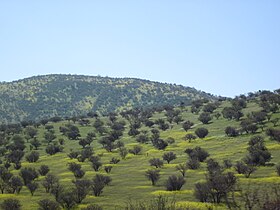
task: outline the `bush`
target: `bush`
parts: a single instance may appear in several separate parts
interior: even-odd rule
[[[211,117],[209,113],[205,112],[203,113],[201,113],[198,119],[200,121],[204,124],[208,124],[209,122],[209,120],[210,122],[212,118]]]
[[[30,154],[26,155],[26,160],[31,163],[37,162],[39,159],[39,153],[35,151],[31,151]]]
[[[46,165],[41,165],[38,171],[41,176],[45,176],[49,171],[50,170],[48,166]]]
[[[200,138],[205,138],[208,134],[208,130],[205,128],[198,128],[197,130],[196,128],[195,134]]]
[[[151,166],[155,166],[157,168],[161,168],[163,165],[163,161],[158,158],[153,158],[149,160],[149,162]]]
[[[177,157],[175,153],[171,152],[166,152],[168,153],[164,153],[162,157],[163,157],[163,160],[167,161],[168,165],[173,159],[174,161]]]
[[[258,165],[256,166],[265,165],[267,161],[268,162],[269,162],[271,158],[271,154],[267,149],[264,144],[264,140],[262,136],[255,136],[251,138],[248,144],[250,146],[246,149],[250,152],[249,153],[243,161],[249,165]]]
[[[207,151],[200,147],[196,147],[193,149],[189,149],[189,148],[185,150],[185,154],[186,153],[188,154],[190,158],[194,158],[198,160],[200,162],[201,162],[205,161],[208,156],[209,158],[209,153]]]
[[[198,159],[195,157],[194,158],[190,158],[187,162],[186,164],[189,169],[193,169],[194,170],[199,168],[200,167],[200,163]]]
[[[185,137],[185,139],[189,141],[190,142],[192,141],[190,140],[195,140],[197,137],[195,135],[191,134],[186,134]]]
[[[158,180],[159,180],[160,176],[159,170],[150,170],[146,171],[145,175],[152,183],[152,185],[155,185]]]
[[[141,154],[139,153],[142,151],[142,147],[138,145],[136,145],[132,148],[134,149],[129,149],[129,153],[131,153],[135,155]]]
[[[269,128],[271,129],[267,129],[266,132],[266,134],[272,138],[274,140],[278,142],[280,142],[280,130]]]
[[[171,177],[170,175],[166,183],[166,189],[169,191],[176,191],[180,190],[185,183],[185,181],[183,177],[182,176],[178,176],[172,175]]]
[[[234,137],[238,136],[239,132],[233,127],[229,126],[225,128],[225,134],[230,137]]]
[[[61,209],[58,203],[49,199],[43,199],[38,202],[39,207],[38,210],[59,210]]]
[[[152,143],[154,147],[160,150],[164,150],[168,145],[169,144],[165,141],[161,139],[156,139],[152,140]]]
[[[1,205],[2,209],[5,210],[19,210],[21,209],[21,205],[19,200],[10,198],[9,199],[5,199]]]

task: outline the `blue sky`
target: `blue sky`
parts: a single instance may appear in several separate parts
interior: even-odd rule
[[[133,1],[125,0],[110,0],[100,1],[88,0],[76,1],[72,0],[24,1],[16,0],[14,1],[0,1],[0,81],[10,81],[36,75],[55,73],[64,73],[107,76],[116,77],[134,77],[189,86],[218,95],[233,96],[252,91],[267,89],[272,90],[280,88],[280,0],[273,0],[245,0],[224,1],[210,0],[137,0]]]

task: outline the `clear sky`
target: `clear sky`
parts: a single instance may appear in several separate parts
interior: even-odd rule
[[[48,0],[43,1],[33,0],[16,0],[10,1],[0,0],[0,81],[10,81],[36,75],[55,73],[64,73],[118,77],[135,77],[156,81],[180,84],[192,87],[218,95],[233,96],[252,91],[267,89],[272,90],[280,88],[280,0],[273,0],[184,0]]]

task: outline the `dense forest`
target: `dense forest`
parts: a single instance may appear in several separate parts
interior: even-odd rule
[[[218,100],[200,99],[192,101],[190,105],[166,105],[149,108],[136,108],[103,114],[89,111],[86,115],[74,115],[70,117],[57,117],[46,118],[39,121],[23,121],[21,123],[5,124],[0,125],[0,204],[3,210],[34,209],[47,210],[70,209],[96,210],[109,209],[147,210],[152,209],[190,209],[194,210],[215,209],[252,209],[279,210],[280,201],[280,89],[273,92],[263,91],[239,96],[233,99],[222,98]]]
[[[211,95],[201,91],[197,91],[196,89],[179,85],[153,82],[146,80],[127,78],[113,78],[96,76],[60,75],[47,75],[45,76],[37,76],[13,82],[8,82],[0,83],[0,122],[17,122],[25,120],[38,120],[58,116],[62,117],[80,115],[85,114],[91,111],[102,113],[107,113],[127,108],[160,106],[167,104],[174,105],[182,103],[189,104],[192,100],[204,98],[211,99],[216,98]]]

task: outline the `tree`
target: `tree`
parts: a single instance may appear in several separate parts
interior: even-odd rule
[[[59,185],[59,181],[57,177],[56,176],[51,174],[47,174],[45,178],[42,182],[42,186],[45,188],[47,194],[48,193],[56,186]]]
[[[76,140],[79,136],[80,138],[80,132],[78,127],[74,125],[70,124],[67,124],[66,126],[67,130],[65,134],[66,134],[67,137],[71,140]]]
[[[30,143],[34,148],[35,146],[35,150],[38,150],[38,147],[42,146],[41,145],[40,141],[36,138],[35,138],[31,140]]]
[[[9,186],[12,190],[12,193],[16,193],[19,194],[23,186],[23,183],[21,178],[17,176],[13,176],[9,181]]]
[[[197,137],[195,135],[191,134],[186,134],[185,137],[185,139],[189,141],[190,143],[193,139],[194,141]]]
[[[190,128],[191,130],[191,128],[194,124],[194,123],[188,120],[184,122],[182,126],[185,131],[188,131]]]
[[[91,188],[92,186],[93,194],[96,196],[100,196],[100,195],[103,191],[104,187],[110,183],[111,182],[111,178],[110,177],[99,174],[98,175],[97,173],[93,179],[92,184]]]
[[[198,128],[195,130],[195,134],[200,138],[205,138],[208,134],[208,130],[207,129],[202,127],[203,128]]]
[[[102,165],[101,160],[100,162],[100,157],[96,156],[91,156],[89,159],[90,163],[91,161],[92,166],[95,171],[98,171]]]
[[[90,180],[77,180],[73,182],[75,184],[75,188],[73,192],[74,193],[74,197],[77,204],[78,202],[78,204],[82,202],[86,197],[88,193],[90,188],[91,182]]]
[[[258,129],[256,125],[255,125],[251,119],[245,119],[241,121],[240,125],[243,131],[245,131],[247,133],[252,133],[252,134],[256,133],[257,129]]]
[[[140,145],[136,145],[131,149],[129,149],[129,153],[131,153],[135,155],[141,154],[139,153],[142,151],[142,147]]]
[[[59,145],[49,144],[51,145],[48,145],[45,149],[46,153],[52,155],[57,154],[55,153],[62,152],[63,151],[63,147]]]
[[[141,134],[137,136],[136,141],[140,143],[147,143],[149,141],[149,137],[145,134]]]
[[[207,151],[200,147],[196,147],[193,149],[189,149],[191,148],[186,149],[185,152],[186,153],[188,154],[190,158],[194,158],[198,160],[200,162],[201,162],[205,161],[208,156],[209,158],[209,153]]]
[[[262,136],[255,136],[251,138],[248,144],[250,146],[246,149],[250,152],[249,153],[243,161],[249,165],[252,165],[257,166],[264,165],[271,160],[271,154],[267,149],[264,144],[264,140]]]
[[[125,159],[126,155],[127,157],[128,152],[126,148],[124,147],[120,147],[119,150],[119,155],[123,158],[121,159]]]
[[[75,193],[74,195],[73,191],[65,191],[67,192],[62,192],[60,196],[60,200],[59,201],[62,206],[68,210],[72,209],[76,204],[75,199]]]
[[[169,191],[176,191],[180,190],[185,183],[185,181],[183,177],[184,176],[178,176],[172,175],[171,177],[170,175],[166,183],[166,189]]]
[[[104,169],[106,173],[110,173],[112,168],[112,166],[104,166]]]
[[[168,165],[172,160],[175,160],[177,158],[175,153],[171,152],[166,152],[168,153],[164,153],[162,157],[163,157],[163,160],[167,161]]]
[[[14,135],[11,139],[11,143],[12,142],[9,146],[8,144],[8,149],[12,151],[18,150],[23,151],[25,148],[25,142],[22,136],[18,135]]]
[[[163,165],[163,161],[158,158],[153,158],[149,160],[149,162],[151,166],[155,166],[157,168],[161,168]]]
[[[266,134],[272,138],[272,139],[278,141],[276,142],[280,142],[280,130],[278,129],[276,129],[270,128],[266,130]]]
[[[1,205],[2,209],[5,210],[21,210],[21,204],[19,200],[11,198],[7,198],[9,199],[5,199]]]
[[[58,203],[49,199],[43,199],[38,202],[39,207],[38,210],[59,210],[61,209]]]
[[[212,118],[211,117],[209,113],[208,112],[204,112],[202,113],[201,113],[198,119],[200,121],[204,124],[208,124],[209,122],[209,120],[210,122]]]
[[[24,168],[22,169],[21,169],[19,174],[22,178],[24,182],[24,185],[26,185],[30,183],[37,178],[38,178],[38,174],[36,170],[33,168]]]
[[[31,182],[26,185],[29,190],[30,191],[32,196],[34,195],[34,193],[37,189],[39,185],[35,182]]]
[[[189,158],[189,159],[186,164],[189,169],[193,169],[194,170],[199,168],[200,166],[200,162],[197,157],[193,157]]]
[[[30,139],[34,138],[37,134],[37,129],[36,129],[33,127],[29,126],[25,128],[25,135],[26,135],[28,139]]]
[[[200,182],[196,184],[195,185],[195,197],[202,202],[207,202],[220,203],[224,198],[227,203],[228,206],[230,206],[229,201],[228,203],[229,198],[229,194],[234,192],[235,186],[237,180],[233,173],[232,172],[224,173],[222,168],[216,161],[212,160],[211,160],[207,162],[207,170],[208,172],[206,176],[206,182]]]
[[[239,162],[239,160],[235,165],[235,169],[238,173],[239,174],[244,174],[246,178],[249,178],[252,173],[256,171],[256,168],[252,165],[248,165],[243,162]]]
[[[45,140],[48,144],[49,145],[55,138],[56,140],[56,134],[55,136],[54,132],[48,131],[44,133],[44,136]]]
[[[161,139],[154,139],[156,140],[152,140],[152,143],[154,147],[160,150],[164,150],[168,145],[169,144],[165,141]]]
[[[21,162],[20,162],[24,155],[24,152],[21,150],[12,150],[9,154],[8,152],[7,159],[10,163],[14,163],[14,168],[17,170],[21,168]]]
[[[146,170],[145,176],[151,181],[153,186],[154,186],[159,179],[160,178],[160,174],[159,172],[161,171],[157,170],[148,170],[147,172]]]
[[[187,168],[186,164],[180,164],[176,166],[176,170],[180,172],[184,178],[186,173]]]
[[[27,156],[26,154],[26,159],[29,163],[33,163],[38,161],[39,159],[39,153],[35,151],[31,151]]]
[[[38,171],[41,176],[45,176],[49,171],[50,170],[48,166],[46,165],[41,165],[39,169],[38,170]]]
[[[239,133],[236,129],[236,128],[229,126],[228,125],[225,129],[225,131],[226,135],[230,137],[234,137],[238,136]]]

